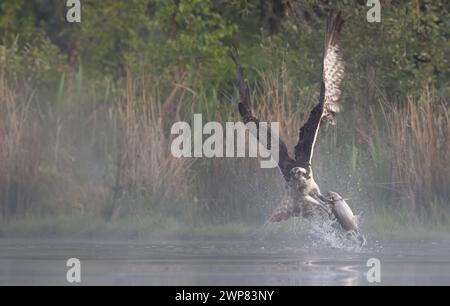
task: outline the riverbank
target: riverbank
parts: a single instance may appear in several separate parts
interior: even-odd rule
[[[265,226],[261,223],[245,223],[241,222],[221,224],[209,224],[204,222],[180,220],[160,215],[139,215],[126,217],[113,221],[102,218],[76,215],[60,215],[56,216],[30,217],[18,220],[0,221],[0,238],[22,238],[33,239],[50,238],[85,239],[107,239],[163,240],[170,239],[188,240],[195,239],[230,239],[243,240],[256,238],[267,239],[286,239],[306,236],[310,228],[309,224],[299,219],[273,225]],[[442,224],[418,222],[399,222],[379,216],[365,217],[360,226],[368,239],[379,240],[391,240],[444,239],[450,237],[450,224]]]

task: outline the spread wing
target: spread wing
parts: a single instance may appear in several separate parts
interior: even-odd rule
[[[327,25],[327,31],[325,39],[325,46],[323,62],[323,78],[321,84],[319,103],[313,108],[307,121],[300,130],[299,141],[295,148],[295,158],[297,163],[304,166],[309,166],[311,163],[315,144],[317,139],[320,126],[322,120],[326,121],[333,125],[336,124],[335,114],[341,111],[341,107],[338,103],[341,95],[340,86],[344,76],[344,67],[343,54],[340,42],[340,35],[344,21],[339,13],[335,18],[330,18]]]
[[[323,82],[325,86],[324,103],[324,118],[333,125],[336,124],[335,113],[341,112],[341,104],[338,104],[341,94],[340,88],[344,75],[344,66],[343,53],[340,40],[341,32],[344,22],[339,13],[331,23],[329,21],[327,28],[327,33],[325,43],[325,51],[323,65]]]
[[[243,70],[240,63],[237,53],[232,53],[231,56],[236,65],[238,73],[237,78],[240,98],[239,109],[240,114],[244,123],[246,124],[252,122],[256,124],[258,135],[260,131],[260,127],[259,120],[255,117],[253,115],[250,104],[250,93],[248,85],[245,80]],[[279,157],[278,166],[286,180],[289,180],[290,176],[290,171],[294,166],[296,162],[289,157],[288,150],[286,145],[278,135],[272,135],[270,128],[268,126],[267,135],[267,143],[270,144],[270,139],[273,137],[278,137],[279,149]]]

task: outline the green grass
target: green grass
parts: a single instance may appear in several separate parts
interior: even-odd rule
[[[150,214],[122,218],[116,221],[112,221],[96,217],[76,215],[65,215],[34,217],[0,223],[0,238],[56,238],[79,239],[125,239],[148,240],[179,240],[232,239],[239,240],[253,239],[257,237],[265,239],[282,239],[302,237],[307,231],[308,226],[299,219],[293,219],[287,222],[266,226],[261,223],[236,222],[223,224],[211,224],[197,220],[193,221],[180,220],[173,217],[164,216],[160,214]],[[362,223],[362,230],[370,239],[379,240],[445,239],[450,237],[450,222],[444,223],[421,222],[407,221],[398,217],[399,214],[395,214],[384,211],[380,211],[365,217]]]
[[[395,240],[433,239],[446,238],[450,238],[450,213],[441,209],[432,215],[425,218],[418,218],[411,215],[412,214],[404,209],[389,209],[384,206],[381,208],[377,208],[376,211],[365,217],[362,223],[362,228],[365,233],[369,233],[369,236],[380,240],[384,240],[388,239]]]
[[[73,215],[59,215],[55,216],[34,217],[0,223],[0,238],[94,238],[117,239],[192,239],[215,238],[237,238],[240,236],[251,233],[255,226],[241,224],[211,225],[200,225],[175,219],[171,217],[155,216],[148,215],[140,217],[136,216],[122,218],[116,221],[112,221],[96,217]]]

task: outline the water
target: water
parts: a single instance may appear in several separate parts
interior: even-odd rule
[[[0,285],[66,285],[67,259],[75,257],[81,260],[81,271],[82,285],[240,285],[244,286],[257,285],[369,285],[365,275],[369,269],[366,265],[368,259],[375,257],[381,261],[381,285],[450,285],[450,241],[395,242],[391,241],[370,243],[361,250],[340,249],[321,244],[295,240],[283,241],[256,240],[248,241],[163,241],[159,242],[47,241],[0,240]]]

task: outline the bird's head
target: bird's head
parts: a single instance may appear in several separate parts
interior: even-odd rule
[[[293,167],[291,171],[291,176],[293,180],[300,182],[305,182],[311,178],[311,171],[308,169],[301,167]]]

